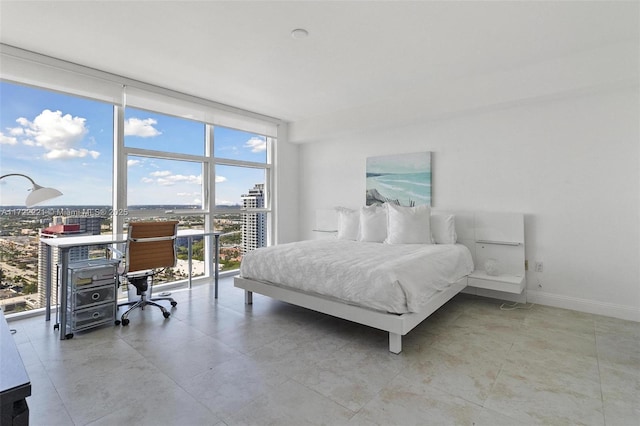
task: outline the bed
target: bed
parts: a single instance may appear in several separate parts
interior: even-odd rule
[[[452,221],[449,225],[454,239],[447,244],[435,244],[428,225],[429,241],[405,243],[403,239],[389,242],[393,233],[390,227],[382,242],[379,235],[372,242],[363,237],[362,221],[357,238],[345,238],[338,233],[338,238],[303,241],[261,248],[244,255],[239,276],[234,279],[234,286],[245,290],[245,302],[251,305],[253,292],[282,301],[389,332],[389,350],[396,354],[402,351],[402,337],[467,286],[467,276],[474,270],[473,257],[467,245],[456,243],[455,227]]]

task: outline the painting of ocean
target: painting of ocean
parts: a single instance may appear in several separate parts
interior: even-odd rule
[[[373,157],[367,158],[366,173],[366,204],[370,205],[391,202],[402,206],[431,205],[431,152],[426,152]]]

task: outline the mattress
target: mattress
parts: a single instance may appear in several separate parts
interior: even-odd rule
[[[388,244],[330,239],[297,242],[256,249],[244,255],[239,274],[245,278],[337,299],[347,303],[382,311],[400,314],[420,311],[430,298],[473,271],[473,263],[471,254],[466,246],[459,244],[440,245],[436,244]]]

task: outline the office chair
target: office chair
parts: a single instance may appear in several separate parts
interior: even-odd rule
[[[147,298],[147,291],[151,291],[149,287],[149,280],[153,286],[153,277],[159,269],[175,266],[177,258],[175,247],[178,221],[157,221],[153,222],[130,222],[128,228],[124,268],[119,276],[126,278],[127,282],[135,287],[140,298],[134,301],[118,304],[118,309],[122,306],[131,306],[121,317],[121,322],[124,327],[129,324],[128,314],[134,309],[139,308],[143,309],[149,305],[160,308],[165,318],[169,318],[170,313],[163,305],[154,302],[162,300],[169,301],[173,308],[178,304],[174,299],[169,297]]]

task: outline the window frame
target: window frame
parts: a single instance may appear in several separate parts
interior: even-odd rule
[[[177,209],[171,210],[172,213],[179,214],[187,214],[191,213],[198,214],[205,214],[210,213],[208,198],[210,193],[209,189],[210,183],[209,172],[211,159],[204,156],[197,156],[185,154],[175,154],[162,151],[158,151],[135,148],[125,148],[123,153],[125,156],[125,165],[130,156],[173,161],[182,161],[201,164],[202,180],[201,188],[202,200],[201,205],[199,210],[185,209]],[[164,210],[144,210],[144,213],[140,213],[138,217],[143,217],[156,216],[167,212]],[[131,210],[127,205],[124,208]],[[128,183],[128,170],[127,172],[127,185]]]
[[[215,225],[216,217],[233,213],[266,213],[266,245],[275,244],[276,228],[275,211],[277,204],[275,158],[278,136],[286,138],[286,130],[282,134],[280,130],[284,122],[277,118],[171,90],[160,86],[147,83],[10,46],[0,44],[0,60],[3,65],[0,71],[0,80],[10,83],[108,104],[113,107],[112,173],[111,180],[112,195],[111,204],[113,213],[111,217],[112,234],[117,235],[123,234],[123,226],[127,218],[190,216],[203,215],[204,231],[211,232]],[[202,200],[201,209],[174,210],[170,211],[152,210],[137,211],[128,216],[127,204],[127,160],[130,155],[169,160],[197,162],[202,164]],[[125,108],[128,100],[130,107],[193,121],[205,125],[205,151],[204,156],[125,147],[124,140]],[[246,209],[242,207],[219,209],[215,204],[215,165],[245,167],[265,170],[265,208]],[[214,126],[250,133],[266,138],[267,145],[266,163],[214,157]],[[212,243],[206,253],[207,266],[212,263]],[[208,270],[205,277],[210,281],[212,274]]]
[[[114,233],[116,229],[123,229],[126,219],[164,218],[175,219],[182,215],[203,216],[204,230],[208,232],[214,231],[216,218],[221,215],[236,214],[244,215],[248,213],[262,213],[266,214],[265,222],[266,226],[265,245],[273,244],[275,232],[274,193],[273,181],[274,169],[273,164],[274,152],[277,138],[264,135],[267,145],[265,163],[214,157],[215,145],[214,131],[216,126],[205,122],[205,152],[203,156],[137,148],[125,146],[124,135],[125,107],[113,106],[116,110],[114,134],[114,186],[114,214],[112,218]],[[127,161],[129,156],[133,156],[166,160],[187,161],[202,164],[202,201],[200,210],[186,209],[176,209],[168,211],[160,209],[146,210],[128,210],[127,190],[129,176],[128,175]],[[265,206],[261,208],[245,208],[241,206],[220,208],[215,205],[216,195],[216,188],[215,179],[217,166],[225,166],[240,167],[263,170],[265,175]],[[205,258],[210,259],[216,254],[212,253],[213,245],[207,239],[205,246]],[[124,210],[128,211],[128,217],[117,216],[115,212]],[[212,274],[207,263],[207,267],[203,278],[210,278]]]
[[[212,208],[214,219],[217,214],[239,214],[244,215],[248,213],[266,213],[266,231],[265,240],[267,246],[274,244],[275,228],[275,217],[274,188],[273,184],[274,180],[274,171],[273,162],[276,139],[270,136],[262,135],[266,138],[267,152],[266,159],[264,163],[246,161],[216,157],[212,155],[213,163],[213,175],[215,179],[215,166],[222,166],[245,167],[247,168],[262,169],[265,173],[265,207],[261,208],[245,208],[241,205],[236,208],[228,207],[224,209],[218,208],[214,205]],[[210,131],[210,136],[212,140],[214,139],[213,132],[215,126],[211,126]],[[215,204],[215,180],[213,186],[214,187],[213,198]],[[212,148],[212,154],[215,141],[207,146]]]

